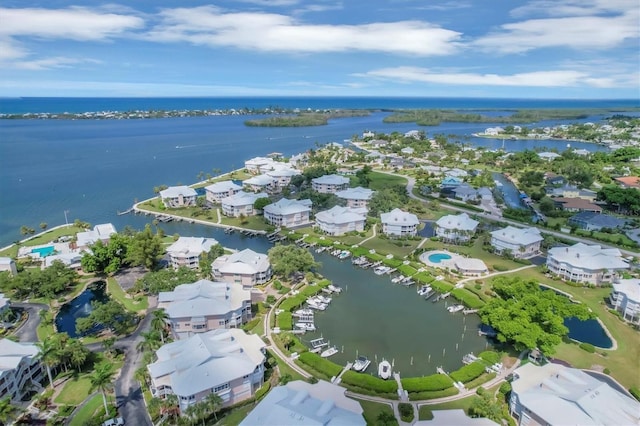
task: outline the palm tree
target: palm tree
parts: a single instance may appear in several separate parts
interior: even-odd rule
[[[109,390],[113,387],[113,377],[115,373],[113,369],[113,365],[107,362],[101,362],[95,366],[95,370],[89,377],[91,384],[91,390],[97,389],[102,393],[103,401],[106,415],[109,416],[106,393]]]
[[[16,409],[11,403],[10,397],[6,397],[0,400],[0,421],[4,424],[9,424],[12,417]]]
[[[223,406],[223,401],[221,397],[216,393],[211,393],[203,399],[203,402],[209,411],[213,414],[217,423],[217,411]]]
[[[154,351],[160,347],[160,342],[159,340],[160,336],[158,332],[154,330],[147,332],[143,332],[139,334],[144,339],[137,344],[136,349],[141,352],[150,351]]]
[[[160,334],[162,344],[164,344],[164,335],[169,317],[164,309],[158,309],[154,311],[153,310],[153,314],[151,322],[151,330],[156,331]]]
[[[102,341],[102,343],[106,353],[109,355],[112,351],[117,339],[113,336],[106,338]]]
[[[45,364],[47,373],[50,383],[50,384],[53,389],[53,380],[51,370],[51,368],[56,366],[59,360],[59,353],[56,346],[55,347],[55,342],[51,339],[46,339],[41,342],[37,342],[36,345],[39,351],[37,358]]]
[[[141,367],[136,370],[134,374],[134,378],[139,381],[143,390],[146,385],[147,385],[148,381],[149,375],[148,371],[146,367]]]

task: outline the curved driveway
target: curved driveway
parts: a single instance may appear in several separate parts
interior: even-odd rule
[[[41,321],[39,313],[42,310],[49,310],[49,306],[45,304],[37,303],[16,302],[12,302],[11,307],[23,309],[28,315],[27,319],[13,334],[18,338],[20,342],[38,342],[39,340],[37,334],[37,328]]]

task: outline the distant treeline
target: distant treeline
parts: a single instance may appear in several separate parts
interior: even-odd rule
[[[245,125],[253,127],[302,127],[326,125],[329,119],[339,118],[368,116],[371,113],[367,110],[342,110],[320,113],[312,112],[303,112],[295,115],[279,116],[274,116],[262,119],[249,120],[245,121]]]

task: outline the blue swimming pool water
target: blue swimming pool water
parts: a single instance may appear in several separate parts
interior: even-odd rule
[[[443,260],[448,260],[452,258],[449,254],[441,253],[435,253],[428,256],[428,260],[433,263],[439,263]]]
[[[52,254],[55,252],[55,248],[52,246],[47,246],[45,247],[33,248],[30,253],[37,253],[39,254],[41,258],[43,258]]]

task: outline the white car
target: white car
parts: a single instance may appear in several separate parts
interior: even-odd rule
[[[125,423],[123,418],[121,417],[117,417],[119,418],[113,418],[108,420],[103,423],[103,426],[123,426]]]

